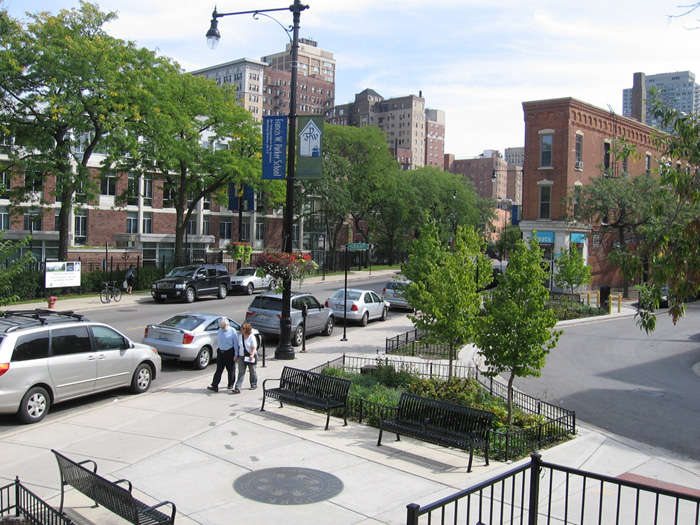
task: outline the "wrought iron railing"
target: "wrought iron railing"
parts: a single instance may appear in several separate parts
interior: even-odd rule
[[[563,440],[576,433],[576,423],[575,412],[543,401],[518,391],[513,394],[513,406],[525,413],[540,416],[543,422],[523,429],[501,428],[491,430],[490,453],[493,458],[507,461],[524,456],[543,447]],[[406,370],[421,378],[448,378],[449,364],[419,359],[414,360],[385,357],[369,358],[342,355],[343,356],[311,370],[320,374],[325,367],[342,368],[360,373],[363,368],[388,365],[399,371]],[[507,386],[493,379],[481,376],[475,366],[452,365],[452,377],[476,379],[493,395],[505,400],[507,396]],[[378,426],[378,419],[383,406],[349,395],[348,402],[349,415],[361,422],[366,421],[373,426]]]
[[[469,524],[520,524],[535,525],[539,523],[580,525],[587,524],[700,524],[700,496],[593,473],[541,461],[540,454],[533,454],[529,463],[525,463],[503,474],[430,504],[422,506],[414,503],[407,505],[407,525],[460,523]]]
[[[57,511],[28,489],[21,484],[18,476],[14,482],[0,488],[0,518],[8,517],[23,518],[31,523],[45,525],[68,525],[73,523],[72,520]]]

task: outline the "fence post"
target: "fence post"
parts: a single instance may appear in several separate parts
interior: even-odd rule
[[[420,509],[420,505],[413,503],[407,505],[407,516],[406,525],[418,525],[418,516],[419,518],[418,512]]]
[[[530,492],[528,518],[528,525],[537,525],[538,519],[539,485],[539,476],[541,468],[541,454],[531,454],[530,481]]]

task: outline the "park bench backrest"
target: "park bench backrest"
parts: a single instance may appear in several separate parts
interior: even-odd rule
[[[287,389],[295,391],[299,394],[312,396],[320,398],[330,398],[345,403],[351,383],[350,380],[329,376],[285,366],[283,369],[280,381],[280,388]]]
[[[403,392],[400,397],[396,419],[422,422],[426,423],[426,429],[436,428],[448,431],[468,434],[475,431],[486,433],[490,430],[494,414],[490,412],[443,401],[436,400]]]
[[[139,523],[139,515],[131,493],[126,489],[104,478],[57,452],[53,451],[57,459],[62,478],[62,483],[70,485],[112,512],[132,523]]]

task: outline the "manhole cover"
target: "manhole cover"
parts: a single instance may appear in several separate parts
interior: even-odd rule
[[[264,469],[248,473],[235,480],[234,488],[237,493],[249,499],[264,503],[279,505],[301,505],[324,501],[338,495],[344,488],[342,481],[333,475],[317,470],[302,468],[287,467]]]

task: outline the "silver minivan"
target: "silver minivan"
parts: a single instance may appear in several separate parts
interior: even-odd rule
[[[55,403],[117,388],[128,387],[134,393],[142,393],[149,389],[152,381],[161,370],[161,359],[156,350],[149,346],[134,342],[110,326],[87,320],[81,315],[70,312],[56,312],[47,310],[5,312],[0,318],[0,413],[17,415],[24,423],[34,423],[42,420]]]
[[[333,332],[335,321],[333,311],[321,303],[311,294],[299,292],[292,292],[291,299],[291,342],[294,347],[302,344],[304,338],[303,317],[302,313],[305,306],[307,311],[306,328],[306,336],[318,333],[329,337]],[[251,323],[254,328],[265,334],[279,336],[282,307],[282,294],[271,292],[264,292],[254,298],[246,313],[246,321]]]

